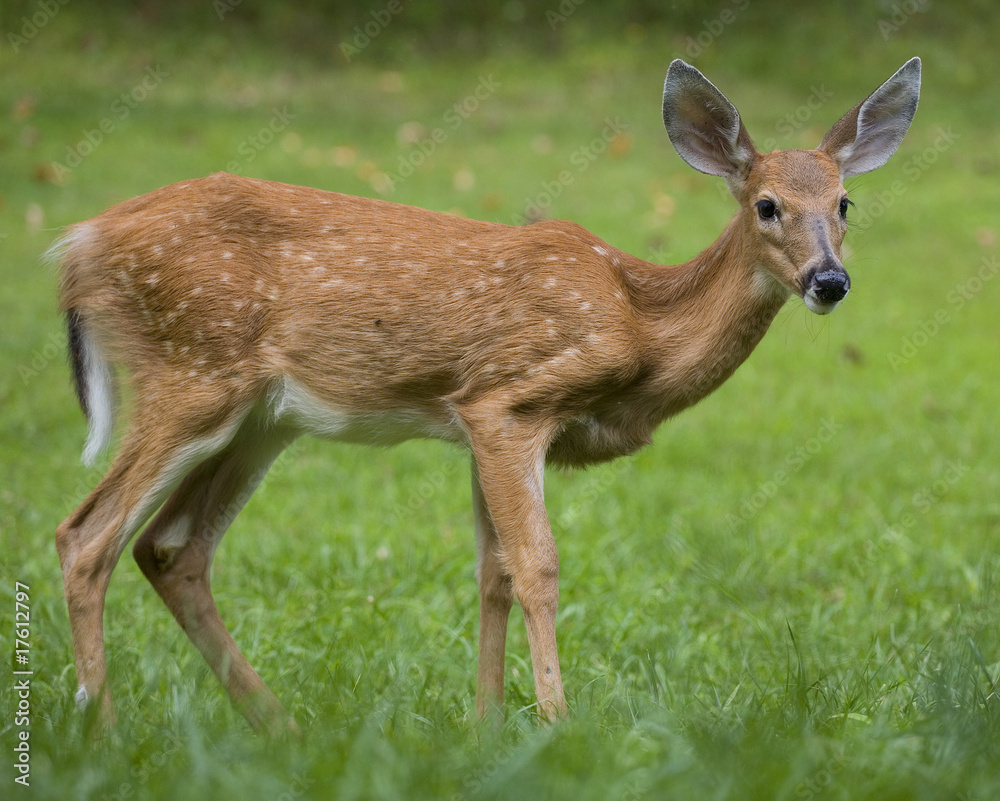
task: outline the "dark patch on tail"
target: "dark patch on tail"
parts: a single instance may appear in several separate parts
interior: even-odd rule
[[[75,390],[81,408],[85,416],[89,419],[90,415],[86,394],[86,373],[83,338],[83,318],[78,309],[69,309],[66,314],[66,321],[68,333],[68,347],[73,376]]]

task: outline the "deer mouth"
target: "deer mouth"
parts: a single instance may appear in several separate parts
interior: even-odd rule
[[[803,301],[808,309],[815,314],[820,315],[825,315],[830,313],[836,309],[840,301],[825,302],[819,299],[807,291],[803,296]]]

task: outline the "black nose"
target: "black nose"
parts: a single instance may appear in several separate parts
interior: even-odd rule
[[[844,299],[850,288],[850,278],[844,270],[828,270],[814,274],[811,283],[812,294],[822,303],[837,303]]]

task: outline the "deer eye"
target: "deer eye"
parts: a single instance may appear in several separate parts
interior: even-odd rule
[[[756,202],[755,206],[761,219],[769,220],[777,216],[777,208],[774,202],[766,199],[763,199]]]
[[[842,218],[846,219],[849,206],[855,205],[846,197],[840,201],[839,211]]]

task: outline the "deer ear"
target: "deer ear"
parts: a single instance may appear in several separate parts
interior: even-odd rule
[[[682,159],[695,169],[708,174],[725,177],[733,194],[742,182],[757,154],[751,138],[743,126],[737,109],[700,71],[678,58],[670,64],[665,78],[662,110],[664,124],[671,142]]]
[[[920,90],[921,61],[915,57],[908,61],[891,77],[862,102],[849,111],[825,136],[818,149],[831,155],[840,166],[842,180],[852,176],[868,172],[884,165],[899,146],[913,119],[917,108]]]

